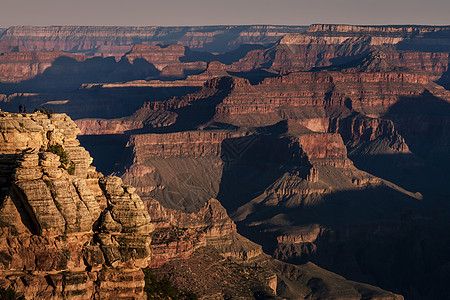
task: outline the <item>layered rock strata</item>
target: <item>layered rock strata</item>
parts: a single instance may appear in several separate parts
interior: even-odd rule
[[[0,82],[13,83],[31,79],[45,72],[58,58],[65,57],[81,63],[90,57],[80,54],[75,54],[65,53],[55,50],[56,51],[42,52],[17,52],[3,53],[0,56]]]
[[[448,37],[449,26],[356,26],[342,25],[311,25],[304,34],[289,34],[285,36],[274,46],[265,50],[255,50],[248,53],[246,57],[233,64],[232,69],[244,71],[268,66],[273,69],[283,72],[295,70],[307,70],[314,67],[322,67],[347,63],[353,59],[363,56],[375,49],[384,51],[388,60],[397,66],[426,71],[436,81],[448,68],[449,61],[450,41]]]
[[[134,63],[137,60],[144,60],[152,64],[160,71],[161,71],[160,76],[170,78],[183,78],[192,73],[198,73],[205,70],[206,66],[206,63],[201,61],[195,62],[191,62],[181,63],[180,58],[186,55],[186,47],[179,45],[169,45],[165,47],[139,44],[134,46],[129,53],[128,53],[122,58],[127,59],[130,63]]]
[[[305,31],[305,26],[282,26],[255,25],[251,26],[207,26],[179,27],[158,27],[154,26],[142,27],[112,27],[100,26],[96,27],[70,26],[58,26],[42,27],[22,26],[10,27],[3,32],[0,41],[8,42],[12,45],[25,47],[30,50],[41,50],[48,51],[55,48],[64,51],[89,51],[98,55],[108,55],[120,57],[131,49],[136,40],[152,45],[165,44],[181,44],[190,48],[216,52],[221,52],[236,48],[242,44],[250,44],[261,43],[266,44],[275,42],[280,37],[289,32],[301,32]]]
[[[82,299],[98,297],[104,299],[115,297],[123,298],[144,299],[144,276],[140,268],[148,266],[151,260],[151,233],[154,228],[141,200],[132,187],[124,185],[118,177],[101,177],[91,165],[92,159],[87,151],[80,147],[76,136],[79,131],[73,121],[64,114],[14,114],[1,112],[0,129],[2,133],[1,150],[1,180],[0,232],[2,260],[0,268],[1,286],[5,288],[10,287],[27,298],[32,299],[43,298],[60,299],[71,298]]]

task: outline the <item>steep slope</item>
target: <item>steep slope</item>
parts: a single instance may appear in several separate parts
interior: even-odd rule
[[[95,295],[104,298],[110,297],[144,299],[144,276],[140,268],[147,266],[151,258],[150,233],[154,230],[150,218],[139,197],[117,177],[101,177],[90,164],[92,159],[76,139],[78,131],[75,124],[66,115],[22,114],[1,113],[1,162],[2,166],[1,181],[0,233],[2,258],[0,270],[1,287],[10,286],[30,299],[45,298],[61,299],[66,297],[81,299],[91,298]]]

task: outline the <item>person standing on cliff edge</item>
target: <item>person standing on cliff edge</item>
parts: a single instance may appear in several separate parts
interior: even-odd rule
[[[22,113],[22,105],[20,103],[19,108],[19,113]]]

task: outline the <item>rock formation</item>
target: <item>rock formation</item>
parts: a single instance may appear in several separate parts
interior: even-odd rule
[[[144,285],[143,274],[140,268],[148,266],[151,258],[151,233],[154,228],[141,200],[131,187],[124,185],[118,177],[101,177],[91,165],[92,159],[87,151],[80,146],[76,136],[79,132],[74,122],[64,114],[47,115],[39,112],[31,114],[14,114],[1,112],[0,129],[2,133],[1,148],[2,165],[1,182],[2,201],[0,210],[1,244],[2,260],[0,274],[2,287],[11,287],[28,298],[50,298],[54,299],[71,298],[85,299],[94,297],[145,298],[143,291]]]

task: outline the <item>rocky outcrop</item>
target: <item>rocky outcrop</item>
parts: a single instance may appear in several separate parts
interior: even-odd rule
[[[113,295],[120,298],[144,299],[144,278],[140,268],[149,266],[151,259],[151,233],[154,228],[141,200],[132,187],[124,185],[119,177],[101,177],[91,165],[92,159],[87,151],[80,147],[76,136],[79,131],[73,121],[64,114],[45,114],[38,112],[31,114],[2,113],[0,123],[2,138],[0,151],[1,161],[0,250],[3,258],[0,265],[1,287],[11,287],[29,299],[48,297],[53,299],[76,298],[82,299],[94,297],[109,298]]]
[[[150,158],[158,157],[165,158],[187,156],[196,157],[212,155],[219,156],[221,152],[221,145],[224,140],[245,135],[245,132],[221,131],[220,130],[214,131],[193,131],[164,134],[151,134],[135,135],[131,137],[128,146],[133,147],[133,151],[135,155],[133,163],[141,163]]]
[[[151,266],[158,267],[174,259],[184,258],[187,259],[197,250],[202,247],[208,246],[213,248],[225,257],[232,257],[241,261],[249,260],[262,254],[262,247],[248,240],[237,233],[236,226],[233,221],[229,218],[226,211],[217,199],[209,199],[201,209],[194,213],[188,213],[175,209],[164,208],[157,200],[151,200],[147,201],[147,206],[150,216],[155,223],[156,229],[153,235],[153,239],[152,246],[154,250],[154,256]]]
[[[370,118],[359,115],[354,115],[341,119],[340,118],[332,119],[329,126],[329,131],[338,132],[346,143],[348,149],[351,154],[362,154],[366,155],[404,153],[410,153],[409,148],[404,139],[395,128],[394,123],[389,120],[378,118]]]

